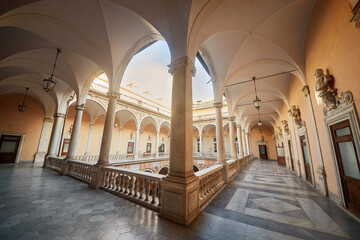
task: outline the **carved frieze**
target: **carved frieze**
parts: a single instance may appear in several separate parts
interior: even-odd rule
[[[280,122],[282,122],[284,129],[284,130],[288,135],[289,133],[289,128],[287,120],[283,120]]]

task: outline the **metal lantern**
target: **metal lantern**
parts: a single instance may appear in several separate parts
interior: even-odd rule
[[[55,60],[53,67],[52,72],[49,78],[44,79],[43,82],[43,90],[47,92],[48,92],[52,91],[56,84],[57,83],[55,79],[53,79],[53,76],[57,61],[58,57],[58,56],[61,51],[60,49],[57,49],[57,52]]]
[[[24,102],[20,105],[18,105],[18,111],[23,112],[25,111],[27,107],[25,105],[25,101],[27,94],[27,93],[29,89],[30,88],[26,87],[26,91],[23,101]]]

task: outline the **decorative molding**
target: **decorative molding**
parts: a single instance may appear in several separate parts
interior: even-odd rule
[[[351,22],[355,22],[355,26],[356,28],[360,28],[360,1],[356,1],[358,2],[354,5],[352,10],[353,16],[350,21]],[[351,1],[349,1],[353,3],[355,0]]]
[[[65,118],[65,114],[61,113],[56,113],[55,112],[54,117],[59,118],[57,117]]]
[[[120,93],[118,92],[111,91],[110,93],[110,90],[107,94],[108,97],[110,98],[114,98],[118,100],[120,99]]]
[[[215,108],[222,108],[223,107],[223,103],[221,102],[214,102],[213,105]]]
[[[52,122],[52,118],[46,117],[43,119],[43,122],[50,122],[51,123]]]
[[[301,117],[301,113],[299,107],[298,107],[294,105],[292,105],[292,109],[287,112],[292,115],[289,115],[293,117],[294,121],[298,128],[303,127],[301,126],[305,126],[305,122],[303,121],[302,121]]]
[[[78,104],[75,106],[75,110],[78,110],[83,111],[85,108],[85,104]]]
[[[169,74],[170,72],[173,76],[174,72],[175,72],[181,69],[183,69],[187,67],[189,68],[192,74],[192,76],[195,76],[196,70],[196,68],[194,64],[188,57],[184,57],[184,58],[179,59],[175,61],[168,65],[169,69]]]
[[[282,120],[281,122],[283,125],[284,130],[288,135],[290,131],[289,132],[289,128],[287,120]]]

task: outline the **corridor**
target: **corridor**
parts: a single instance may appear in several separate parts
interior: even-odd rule
[[[168,221],[158,216],[156,212],[101,190],[93,190],[85,184],[66,176],[60,176],[52,170],[33,167],[29,164],[9,165],[0,165],[0,239],[108,239],[220,239],[357,239],[360,235],[360,224],[328,199],[322,197],[306,183],[272,161],[256,160],[234,178],[232,182],[221,191],[202,213],[188,228]]]

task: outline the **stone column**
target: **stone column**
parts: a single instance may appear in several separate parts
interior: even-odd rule
[[[86,150],[85,155],[90,155],[91,144],[93,133],[94,128],[95,124],[93,123],[92,122],[89,126],[89,134],[88,139],[87,146]]]
[[[96,165],[96,166],[100,167],[104,166],[109,165],[109,160],[111,148],[112,137],[114,126],[116,107],[118,97],[119,98],[120,94],[117,92],[110,92],[108,93],[109,99],[108,106],[106,114],[104,128],[102,136],[101,146],[100,150],[99,159]]]
[[[202,136],[200,133],[199,137],[200,151],[200,156],[204,155],[203,154],[203,147],[202,143],[203,145]]]
[[[305,85],[302,90],[305,95],[309,108],[310,116],[312,127],[314,134],[316,146],[316,150],[318,162],[318,169],[317,167],[316,171],[318,174],[319,181],[319,185],[315,187],[317,187],[323,195],[328,196],[328,192],[326,178],[326,174],[323,162],[321,147],[318,135],[320,135],[318,133],[316,121],[312,104],[311,99],[309,87],[308,85]]]
[[[218,103],[214,103],[214,105],[216,112],[216,117],[215,115],[216,121],[216,132],[217,152],[217,163],[224,164],[226,165],[225,149],[224,144],[224,135],[222,117],[222,109],[223,105],[222,102],[216,102]]]
[[[75,107],[76,113],[73,125],[73,129],[71,135],[70,141],[69,148],[66,159],[74,159],[76,155],[77,151],[78,144],[80,132],[81,123],[83,114],[83,110],[85,109],[85,104],[80,104],[82,105],[76,105]]]
[[[155,157],[158,158],[159,156],[159,136],[160,130],[157,130],[156,133],[156,147],[155,151],[156,149],[155,153],[156,153]]]
[[[251,135],[250,134],[248,135],[249,141],[249,150],[250,156],[252,154],[252,150],[251,139]]]
[[[245,134],[245,130],[242,129],[242,137],[243,151],[243,156],[247,156],[248,155],[247,152],[246,143]]]
[[[230,117],[229,120],[229,124],[230,140],[230,150],[231,158],[232,160],[236,159],[236,149],[235,140],[234,127],[234,123],[235,117]]]
[[[38,148],[36,153],[34,157],[34,162],[35,164],[39,163],[43,163],[44,161],[45,156],[50,135],[51,131],[52,119],[50,118],[45,117],[43,120],[43,124],[39,142]]]
[[[247,132],[245,133],[246,141],[246,145],[247,155],[250,155],[249,140],[249,133]]]
[[[237,131],[238,144],[239,148],[239,156],[243,157],[242,156],[244,155],[242,141],[243,143],[242,138],[241,131],[241,127],[240,125],[236,125]]]
[[[58,113],[54,114],[54,122],[51,135],[48,151],[46,158],[47,157],[56,157],[58,152],[59,146],[61,140],[60,138],[63,125],[65,116],[66,115],[61,113]]]
[[[227,133],[224,132],[224,140],[225,154],[225,158],[226,156],[226,155],[228,152],[228,144],[227,135],[228,137]]]
[[[168,135],[168,142],[167,151],[170,152],[170,145],[171,147],[170,141],[171,137],[172,136]]]
[[[299,154],[300,154],[298,148],[298,144],[297,142],[298,138],[296,135],[294,123],[291,110],[288,111],[290,118],[290,123],[291,131],[290,135],[292,146],[292,148],[294,151],[293,159],[294,163],[294,168],[298,177],[301,177]]]
[[[207,137],[208,147],[208,153],[211,153],[211,143],[210,136],[208,133]]]
[[[135,146],[134,152],[135,156],[135,159],[138,159],[140,151],[140,141],[141,143],[140,134],[140,127],[136,128]],[[142,130],[141,132],[141,139],[142,137]]]
[[[162,180],[162,202],[160,215],[179,223],[187,225],[200,213],[199,202],[199,181],[193,171],[193,137],[192,80],[192,76],[195,71],[195,67],[189,58],[185,57],[173,62],[169,65],[170,71],[173,76],[173,80],[171,124],[171,145],[169,174]]]
[[[123,128],[121,125],[119,129],[119,134],[118,143],[117,150],[116,154],[121,154],[121,147],[122,143],[120,142],[122,142],[122,138]]]

